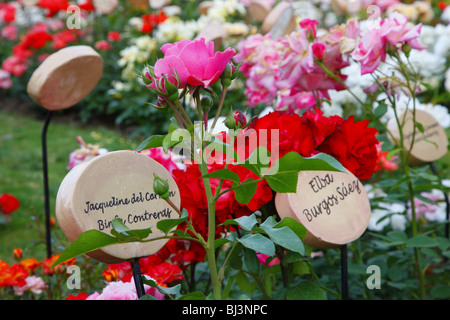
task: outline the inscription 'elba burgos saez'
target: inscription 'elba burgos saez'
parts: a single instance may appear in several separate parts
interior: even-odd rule
[[[315,218],[325,213],[330,216],[331,212],[331,208],[338,205],[340,202],[353,193],[357,192],[359,195],[361,192],[361,188],[358,178],[348,183],[337,181],[338,186],[330,193],[327,193],[317,204],[303,210],[303,212],[309,223]],[[333,184],[334,178],[332,174],[326,174],[325,177],[316,176],[309,181],[309,184],[311,188],[315,193],[319,193],[322,189],[324,189]]]
[[[121,198],[113,196],[107,201],[97,202],[86,201],[86,205],[84,209],[85,215],[95,211],[100,211],[104,213],[106,208],[115,208],[120,206],[124,206],[131,205],[137,203],[150,201],[160,199],[160,196],[154,193],[148,192],[137,192],[139,193],[134,193],[129,197]],[[175,196],[175,191],[170,191],[169,196],[171,197]]]

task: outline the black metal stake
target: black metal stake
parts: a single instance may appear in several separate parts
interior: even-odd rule
[[[130,260],[134,281],[136,287],[136,291],[139,299],[143,296],[145,295],[144,284],[143,286],[142,276],[139,264],[139,258],[135,258]]]
[[[347,245],[344,245],[340,247],[341,259],[341,299],[344,300],[348,300],[348,264],[347,249]]]
[[[48,171],[47,148],[47,143],[46,139],[48,127],[49,126],[52,114],[52,111],[49,110],[47,113],[42,133],[42,148],[43,170],[44,189],[45,203],[45,218],[46,238],[47,254],[47,258],[50,258],[52,255],[51,243],[50,222],[50,203],[49,194]]]

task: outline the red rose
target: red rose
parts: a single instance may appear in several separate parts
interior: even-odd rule
[[[288,153],[294,151],[305,157],[311,156],[314,152],[316,148],[316,144],[313,133],[314,127],[314,123],[309,119],[304,119],[295,113],[289,113],[281,111],[276,111],[258,119],[252,123],[244,134],[256,134],[258,138],[257,146],[265,146],[273,156],[278,151],[279,158]],[[251,153],[254,148],[250,145],[249,152]],[[254,132],[250,133],[253,128]]]
[[[119,41],[121,40],[121,36],[120,32],[116,31],[110,31],[107,35],[107,39],[110,41],[116,42],[114,41]]]
[[[86,300],[89,296],[90,295],[83,292],[81,292],[76,295],[71,294],[66,298],[64,299],[67,300]]]
[[[69,1],[70,0],[39,0],[39,2],[36,6],[49,10],[46,15],[47,18],[53,17],[55,15],[60,11],[66,11],[69,6],[70,6]]]
[[[377,162],[377,147],[378,141],[376,138],[377,130],[374,128],[367,127],[369,120],[355,122],[353,115],[346,119],[341,124],[337,125],[335,133],[331,134],[319,147],[319,151],[326,153],[334,157],[345,167],[360,179],[363,180],[369,179],[375,171],[375,167]]]
[[[305,112],[302,116],[303,119],[308,119],[314,122],[313,135],[317,145],[319,145],[330,135],[336,131],[336,127],[344,121],[341,117],[336,115],[328,117],[323,116],[323,111],[317,108],[315,113],[311,112]]]
[[[43,30],[39,30],[35,31],[32,31],[28,33],[22,41],[23,46],[26,48],[38,49],[44,47],[46,43],[47,42],[52,40],[53,39],[52,35]]]
[[[6,193],[4,193],[4,194],[0,196],[0,209],[6,214],[10,214],[14,211],[18,209],[20,206],[20,204],[16,197]]]

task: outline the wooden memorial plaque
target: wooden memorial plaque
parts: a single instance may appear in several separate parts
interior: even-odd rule
[[[266,18],[269,13],[271,9],[271,8],[266,2],[259,0],[254,0],[249,4],[248,9],[249,14],[254,20],[262,22]]]
[[[351,173],[322,171],[301,171],[299,175],[296,193],[278,193],[275,198],[276,209],[281,218],[291,217],[303,224],[307,230],[304,242],[312,247],[321,248],[328,248],[337,247],[352,242],[361,236],[368,226],[371,214],[370,203],[366,191],[358,178]]]
[[[175,181],[163,166],[148,156],[130,151],[115,151],[97,157],[89,161],[78,165],[71,169],[62,182],[58,191],[56,202],[56,216],[59,224],[66,237],[73,243],[83,232],[94,229],[109,234],[112,229],[112,219],[119,218],[131,229],[142,229],[151,227],[152,232],[147,239],[164,236],[163,232],[159,231],[156,226],[157,222],[166,219],[178,218],[178,214],[168,203],[153,192],[154,173],[169,183],[170,200],[178,207],[180,206],[180,197],[178,188]],[[99,261],[111,264],[131,259],[151,255],[157,252],[167,243],[168,239],[162,239],[144,243],[138,242],[110,245],[87,254]]]
[[[117,8],[118,4],[118,0],[93,0],[93,4],[97,12],[98,12],[102,14],[109,14],[111,13]]]
[[[435,118],[426,111],[416,110],[415,120],[423,126],[423,133],[416,127],[414,135],[414,144],[411,150],[411,144],[413,137],[414,122],[413,121],[413,114],[412,110],[407,110],[407,111],[398,117],[401,122],[405,119],[403,127],[404,147],[407,152],[410,152],[409,165],[423,165],[437,160],[444,156],[448,150],[448,139],[445,131]],[[395,138],[395,143],[400,143],[400,135],[396,120],[394,117],[388,123],[387,127]]]
[[[206,38],[205,39],[206,44],[207,43],[213,40],[214,44],[215,51],[219,50],[227,34],[225,29],[221,22],[211,22],[206,25],[204,29],[200,31],[196,37],[196,39]]]
[[[171,2],[171,0],[149,0],[149,4],[152,9],[159,9],[170,4]]]
[[[198,11],[200,15],[207,15],[208,9],[215,5],[213,1],[203,1],[199,4],[198,9]]]
[[[100,79],[103,71],[103,59],[95,50],[88,46],[82,45],[67,47],[56,52],[45,59],[39,67],[35,70],[30,79],[27,86],[27,91],[30,97],[38,104],[47,109],[52,111],[64,109],[74,106],[89,94],[96,85]]]
[[[291,4],[287,2],[280,2],[274,8],[266,17],[263,22],[260,30],[263,35],[270,32],[272,34],[272,38],[276,39],[282,36],[290,33],[296,29],[297,25],[296,20],[293,9]]]

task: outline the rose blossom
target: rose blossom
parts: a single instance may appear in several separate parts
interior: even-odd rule
[[[378,157],[377,148],[378,141],[375,136],[377,132],[376,128],[367,127],[369,121],[365,120],[357,122],[354,121],[354,117],[350,116],[348,119],[337,125],[335,132],[325,139],[325,141],[319,146],[319,150],[328,154],[336,158],[340,163],[361,180],[365,180],[371,177],[374,172]]]
[[[105,40],[101,40],[95,43],[95,47],[96,49],[104,51],[111,50],[112,48],[111,44]]]
[[[25,280],[26,284],[23,286],[15,286],[13,287],[15,295],[19,295],[19,296],[23,295],[25,291],[29,290],[33,293],[35,294],[39,294],[43,292],[43,291],[47,289],[47,285],[46,284],[42,278],[37,276],[28,276]]]
[[[0,69],[0,89],[7,89],[11,88],[13,84],[11,78],[10,73],[4,70]]]
[[[112,282],[109,282],[103,290],[101,294],[97,292],[89,296],[86,300],[137,300],[138,298],[134,281],[129,282],[116,281]],[[164,300],[164,295],[155,288],[144,284],[144,289],[146,294],[149,294],[160,300]]]
[[[5,38],[9,40],[14,41],[17,39],[18,35],[18,28],[13,24],[7,24],[1,31],[1,35]]]
[[[155,77],[159,80],[162,76],[167,76],[170,82],[180,88],[184,88],[189,85],[192,86],[200,86],[207,87],[215,83],[219,78],[230,60],[235,54],[235,50],[231,48],[227,48],[224,52],[214,52],[214,43],[210,42],[206,43],[205,38],[197,40],[184,40],[174,43],[167,43],[160,48],[164,54],[164,58],[157,60],[154,69]],[[178,76],[180,82],[177,81]]]

